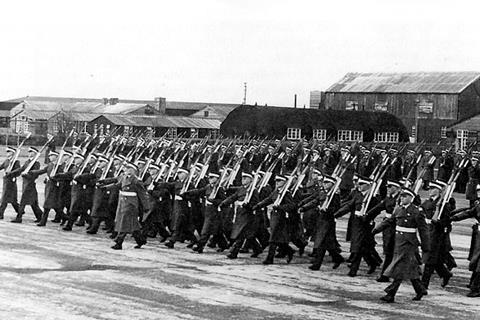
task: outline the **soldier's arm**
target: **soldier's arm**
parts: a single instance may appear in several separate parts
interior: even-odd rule
[[[293,211],[297,209],[297,205],[293,199],[293,198],[290,193],[287,193],[282,200],[282,202],[278,207],[278,209],[286,212]]]
[[[421,247],[424,253],[430,251],[430,240],[429,235],[428,226],[425,219],[425,214],[423,210],[419,209],[420,213],[416,216],[416,220],[419,236],[420,234],[421,243]]]
[[[385,201],[386,200],[382,200],[372,208],[367,211],[366,216],[367,220],[373,220],[380,214],[382,210],[386,210]]]
[[[273,203],[273,191],[271,194],[261,201],[254,206],[253,209],[255,210],[263,208]]]
[[[464,209],[454,214],[450,219],[452,221],[461,221],[470,218],[474,217],[477,209],[476,205],[475,207],[471,208]]]
[[[346,203],[341,206],[341,208],[334,213],[334,217],[337,218],[341,217],[345,215],[351,211],[354,204],[354,199],[351,199]]]
[[[238,198],[238,194],[236,193],[234,193],[234,194],[228,197],[220,203],[219,207],[225,207],[230,205],[235,202]]]
[[[391,217],[386,219],[381,222],[372,230],[372,233],[375,234],[379,233],[382,231],[395,224],[395,222],[393,216]]]

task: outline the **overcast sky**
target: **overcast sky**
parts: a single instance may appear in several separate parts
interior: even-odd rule
[[[66,96],[99,98],[110,97],[145,99],[161,96],[168,100],[241,103],[243,96],[243,83],[248,82],[247,103],[289,106],[293,105],[293,95],[298,93],[298,105],[308,104],[310,90],[323,90],[349,72],[456,71],[480,71],[480,10],[474,1],[394,1],[334,1],[263,1],[259,0],[223,1],[167,1],[112,1],[55,1],[13,1],[1,5],[0,34],[0,100],[29,95]]]

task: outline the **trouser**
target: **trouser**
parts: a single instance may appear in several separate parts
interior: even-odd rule
[[[383,276],[385,271],[392,261],[393,259],[393,252],[386,252],[385,255],[384,262],[382,267],[381,274]]]
[[[38,203],[38,201],[33,202],[35,203],[30,204],[30,206],[37,220],[40,220],[42,216],[43,212],[39,206]],[[20,204],[18,210],[17,218],[16,219],[20,220],[22,219],[22,215],[25,213],[25,209],[26,205],[24,204]]]
[[[424,271],[422,277],[422,283],[425,288],[428,289],[430,281],[432,274],[436,271],[439,276],[439,277],[443,278],[451,276],[451,274],[448,270],[443,263],[439,263],[435,264],[426,264],[424,268]]]
[[[108,229],[114,228],[113,227],[113,221],[110,220],[109,217],[93,217],[92,219],[92,223],[89,229],[92,231],[97,232],[102,221],[105,221],[105,224]]]
[[[225,250],[226,249],[230,246],[230,242],[227,237],[223,231],[219,230],[218,232],[211,237],[210,241],[209,246],[213,248],[217,246],[221,249]],[[202,241],[206,242],[201,246],[205,246],[205,245],[208,240],[208,238],[201,240]]]
[[[79,217],[88,223],[92,222],[91,221],[91,219],[87,212],[88,211],[80,210],[72,210],[70,213],[68,220],[67,226],[72,227],[75,222]]]
[[[141,230],[137,230],[132,232],[132,235],[135,240],[137,244],[142,245],[147,242],[145,238],[140,231]],[[121,245],[124,242],[126,235],[129,233],[125,232],[119,232],[115,240],[115,242]]]
[[[327,250],[325,246],[322,246],[318,248],[315,248],[313,263],[314,265],[321,266]],[[329,250],[329,253],[332,258],[333,263],[340,263],[344,262],[344,258],[338,253],[338,251],[333,250]]]
[[[2,217],[3,219],[4,212],[6,208],[8,203],[10,203],[14,209],[17,213],[18,215],[19,209],[19,205],[17,201],[11,202],[3,201],[3,198],[0,204],[0,217]]]
[[[399,279],[395,279],[384,291],[390,296],[393,297],[395,296],[403,280]],[[420,280],[421,279],[410,279],[411,283],[417,295],[421,294],[425,292],[425,289]]]
[[[289,243],[277,243],[271,242],[269,245],[268,253],[265,261],[267,261],[273,264],[275,253],[278,246],[279,250],[287,254],[291,254],[295,251],[287,244]]]
[[[235,240],[232,246],[230,254],[236,257],[242,246],[245,241],[247,242],[247,246],[253,249],[253,253],[257,254],[262,252],[262,248],[260,244],[256,238],[252,235],[248,236],[247,237],[246,232],[241,232],[241,233]]]
[[[359,269],[362,257],[365,261],[370,267],[379,265],[378,260],[372,253],[368,248],[363,248],[360,252],[356,252],[352,253],[350,271],[353,273],[357,273],[358,269]]]
[[[40,224],[41,224],[45,225],[47,221],[49,214],[49,213],[52,208],[44,208],[44,210],[41,219]],[[62,209],[58,208],[56,208],[53,210],[57,213],[55,214],[61,214],[63,213]]]
[[[470,291],[473,293],[479,293],[480,291],[480,273],[478,272],[473,272],[472,277],[470,283]]]

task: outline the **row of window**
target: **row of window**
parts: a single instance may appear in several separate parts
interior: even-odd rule
[[[337,133],[337,141],[343,141],[347,142],[356,141],[363,142],[363,131],[347,130],[339,130]],[[395,143],[399,141],[399,132],[379,132],[375,133],[374,140],[376,142]],[[287,128],[287,139],[292,140],[298,140],[302,137],[300,128]],[[320,140],[327,140],[327,133],[326,129],[314,129],[313,132],[313,139]]]

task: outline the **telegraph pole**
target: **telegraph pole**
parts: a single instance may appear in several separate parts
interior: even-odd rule
[[[247,87],[247,82],[244,82],[244,92],[243,103],[241,104],[245,105],[246,103]]]

